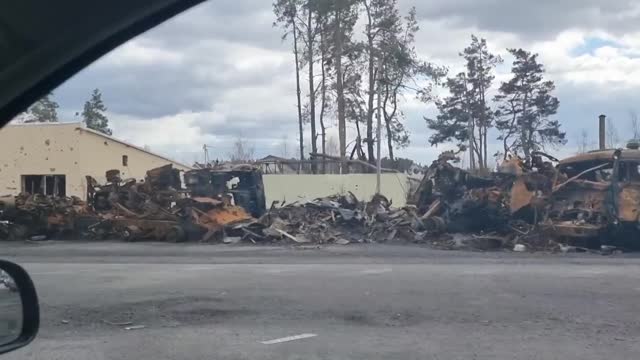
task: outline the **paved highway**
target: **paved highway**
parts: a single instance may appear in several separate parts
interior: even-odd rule
[[[41,332],[32,345],[3,357],[10,359],[437,359],[640,359],[640,301],[640,259],[630,255],[615,256],[448,252],[410,246],[362,246],[285,248],[187,244],[61,243],[46,242],[39,244],[2,244],[2,257],[21,262],[34,277],[41,299],[43,319]]]

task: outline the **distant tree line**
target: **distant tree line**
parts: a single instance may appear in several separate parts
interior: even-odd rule
[[[91,94],[89,99],[85,102],[81,115],[83,121],[88,128],[101,132],[108,135],[112,135],[112,131],[109,127],[109,121],[106,115],[107,108],[102,99],[102,95],[99,89],[95,88]],[[57,111],[59,105],[54,99],[53,93],[49,93],[40,99],[27,109],[23,114],[19,115],[18,120],[24,123],[38,123],[59,122]]]

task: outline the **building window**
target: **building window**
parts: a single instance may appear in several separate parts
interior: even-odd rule
[[[122,166],[128,166],[128,157],[127,155],[123,155],[122,158]]]
[[[59,196],[61,197],[66,196],[66,175],[22,175],[21,179],[22,185],[22,192],[30,194],[40,194],[50,196]]]

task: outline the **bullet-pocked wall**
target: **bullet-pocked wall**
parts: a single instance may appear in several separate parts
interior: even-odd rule
[[[23,175],[63,175],[67,196],[77,196],[83,199],[86,197],[86,175],[92,176],[100,182],[105,181],[105,170],[119,169],[125,178],[132,177],[139,179],[143,178],[147,170],[170,163],[180,170],[189,170],[188,166],[149,152],[111,137],[105,136],[88,129],[83,128],[81,123],[40,123],[38,124],[28,124],[10,125],[0,129],[0,149],[2,156],[0,160],[0,195],[16,195],[23,190]]]
[[[81,179],[74,175],[80,173],[80,157],[79,138],[74,136],[74,129],[79,124],[26,124],[24,125],[10,125],[0,129],[0,195],[16,195],[22,191],[22,175],[66,175],[66,193],[75,195],[83,192]]]

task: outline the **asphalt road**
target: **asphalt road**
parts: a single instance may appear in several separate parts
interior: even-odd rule
[[[37,339],[28,347],[2,357],[8,359],[443,359],[640,359],[640,300],[640,258],[626,255],[617,256],[447,252],[409,246],[357,246],[314,248],[239,247],[235,246],[103,243],[97,244],[52,243],[34,244],[2,244],[0,256],[21,262],[33,276],[42,301],[42,329]],[[141,329],[125,330],[126,326],[144,325]]]

